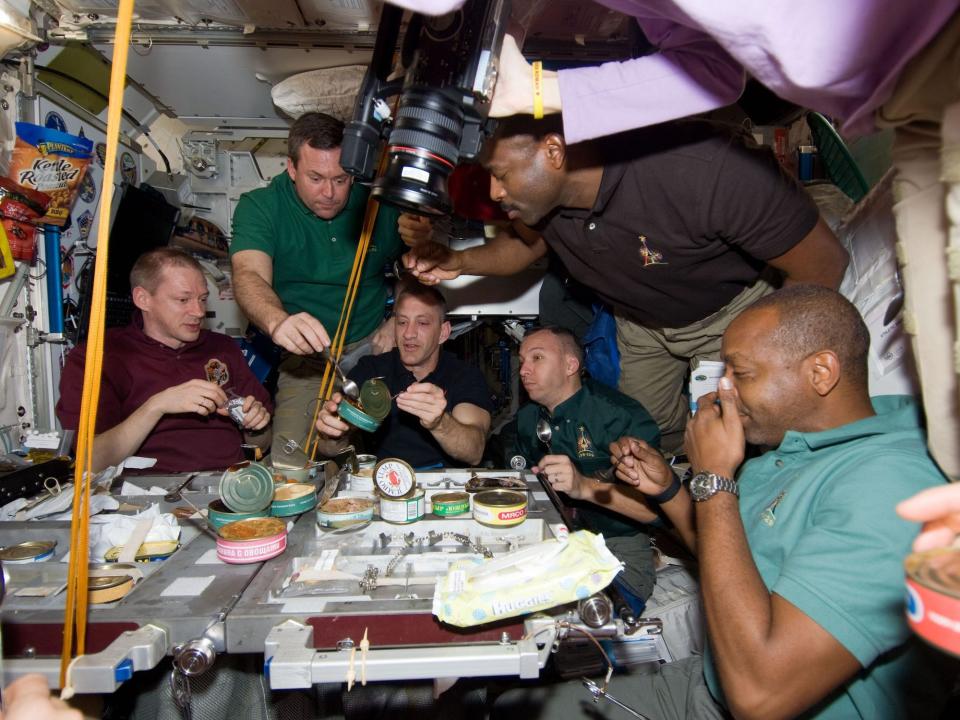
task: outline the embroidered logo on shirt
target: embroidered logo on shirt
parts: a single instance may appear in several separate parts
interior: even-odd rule
[[[207,362],[204,367],[206,379],[222,387],[228,383],[230,379],[230,374],[228,366],[220,360],[215,358],[211,358]]]
[[[760,518],[763,523],[769,527],[772,527],[776,521],[776,510],[786,495],[786,491],[781,491],[776,497],[760,514]]]
[[[590,457],[596,457],[595,447],[584,425],[578,425],[576,448],[577,446],[577,456],[581,458]]]
[[[643,267],[648,267],[654,265],[664,265],[669,263],[663,262],[663,253],[650,247],[645,235],[638,235],[640,246],[639,252],[643,262]]]

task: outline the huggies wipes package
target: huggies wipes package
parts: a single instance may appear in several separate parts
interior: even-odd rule
[[[453,562],[445,576],[438,579],[434,594],[433,613],[440,621],[459,627],[469,627],[550,608],[583,599],[605,588],[622,569],[622,564],[606,547],[602,536],[586,531],[579,531],[571,534],[566,541],[551,539],[500,557],[488,560],[477,558]]]

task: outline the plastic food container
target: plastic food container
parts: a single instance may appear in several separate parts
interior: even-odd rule
[[[425,513],[425,494],[423,490],[417,490],[410,496],[398,498],[391,498],[383,495],[380,500],[380,516],[382,520],[396,524],[408,524],[421,519]]]
[[[273,500],[270,507],[270,514],[275,517],[285,517],[299,514],[315,509],[317,502],[317,494],[316,489],[312,484],[294,483],[276,486],[274,493]]]
[[[208,520],[218,529],[228,523],[239,520],[260,517],[265,517],[269,514],[266,509],[248,513],[236,513],[229,510],[222,500],[214,500],[208,504]]]
[[[268,517],[241,520],[229,523],[220,528],[217,543],[217,556],[221,561],[231,564],[247,564],[267,560],[277,556],[286,549],[287,542],[286,523],[278,518]]]
[[[470,502],[469,495],[465,492],[458,491],[433,494],[431,499],[433,515],[441,517],[452,517],[464,514],[470,512]]]
[[[488,490],[475,494],[473,505],[473,518],[478,522],[485,525],[495,527],[507,527],[520,524],[526,519],[528,502],[526,494],[507,490]]]
[[[245,461],[229,467],[222,475],[219,485],[219,496],[229,510],[240,513],[249,513],[263,510],[269,506],[273,498],[274,486],[273,475],[266,467],[254,462]]]
[[[373,516],[374,500],[359,498],[333,498],[319,507],[317,511],[317,517],[318,525],[325,528],[338,528],[371,520]]]
[[[912,630],[929,643],[960,658],[960,550],[953,548],[941,548],[935,550],[911,554],[905,561],[907,593],[907,621]]]

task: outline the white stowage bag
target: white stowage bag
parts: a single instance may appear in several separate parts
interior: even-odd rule
[[[357,97],[366,69],[365,65],[351,65],[338,67],[316,69],[292,76],[274,85],[271,90],[272,101],[278,108],[292,117],[297,118],[307,112],[324,112],[346,122],[352,118]]]
[[[622,564],[607,548],[602,536],[585,531],[577,531],[565,541],[551,539],[495,559],[485,560],[476,558],[452,563],[445,576],[438,579],[434,592],[433,613],[442,622],[461,627],[468,627],[551,608],[585,598],[605,588],[622,569]]]

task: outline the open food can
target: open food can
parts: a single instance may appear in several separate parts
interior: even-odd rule
[[[270,514],[275,517],[286,517],[300,514],[315,509],[317,502],[317,494],[316,489],[313,485],[304,483],[289,483],[282,485],[276,486],[270,509]]]
[[[960,658],[960,548],[941,548],[933,550],[911,554],[905,562],[907,593],[907,620],[913,631],[926,641]]]
[[[247,564],[267,560],[279,555],[286,549],[287,541],[286,525],[284,521],[273,517],[240,520],[227,524],[219,529],[217,543],[217,556],[221,561],[231,564]]]

